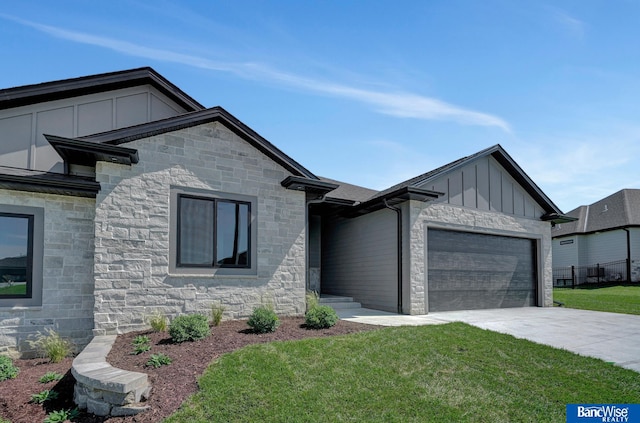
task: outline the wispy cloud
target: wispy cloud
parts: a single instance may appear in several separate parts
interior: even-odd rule
[[[553,18],[558,24],[572,35],[578,38],[583,38],[585,33],[586,25],[584,22],[570,15],[566,12],[553,6],[550,10]]]
[[[233,62],[215,61],[202,57],[180,53],[168,50],[148,47],[122,40],[80,32],[34,22],[6,15],[0,15],[2,17],[32,28],[57,38],[79,43],[108,49],[123,54],[152,60],[169,62],[216,71],[232,73],[242,78],[280,84],[285,87],[294,88],[323,95],[349,99],[368,105],[381,114],[403,118],[448,121],[469,125],[496,127],[510,133],[509,123],[499,117],[453,105],[437,99],[406,92],[387,92],[363,89],[302,76],[278,70],[264,64],[249,62]]]

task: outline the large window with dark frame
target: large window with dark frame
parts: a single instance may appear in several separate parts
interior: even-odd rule
[[[34,216],[12,213],[0,213],[0,298],[31,298],[32,294],[33,243],[34,221]]]
[[[251,268],[250,241],[251,203],[224,199],[202,197],[180,194],[178,198],[178,213],[177,252],[176,263],[177,267],[220,268]]]

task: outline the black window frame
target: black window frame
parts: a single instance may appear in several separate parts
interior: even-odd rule
[[[27,245],[26,282],[26,294],[0,294],[0,300],[11,299],[33,299],[33,291],[34,247],[34,226],[35,216],[31,214],[4,212],[0,211],[0,217],[22,218],[27,220],[28,224]]]
[[[196,269],[252,269],[252,252],[252,205],[250,201],[245,201],[228,198],[222,198],[179,193],[177,196],[177,213],[175,263],[176,268],[183,269],[193,268]],[[181,211],[183,198],[194,199],[204,201],[211,202],[213,210],[213,249],[212,253],[213,259],[211,265],[207,264],[202,264],[182,263],[181,258],[181,237],[182,215]],[[246,229],[247,243],[247,257],[246,264],[221,264],[217,262],[218,245],[217,240],[217,231],[218,203],[231,203],[236,205],[236,214],[239,205],[247,205],[247,225]],[[239,225],[238,220],[235,225]]]

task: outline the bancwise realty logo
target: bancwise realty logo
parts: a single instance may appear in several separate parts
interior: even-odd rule
[[[566,423],[580,423],[603,422],[607,423],[611,422],[622,423],[640,423],[640,404],[567,404],[566,409]]]

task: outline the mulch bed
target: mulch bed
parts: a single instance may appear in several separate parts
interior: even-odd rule
[[[280,326],[274,333],[256,335],[249,330],[245,320],[227,321],[211,329],[212,335],[200,341],[174,344],[167,333],[156,333],[149,331],[135,332],[119,335],[107,359],[110,364],[121,369],[147,373],[152,387],[150,398],[146,403],[151,409],[135,416],[102,418],[83,412],[74,422],[96,423],[101,422],[136,422],[155,423],[175,412],[188,396],[197,391],[197,379],[214,359],[225,353],[230,352],[250,344],[347,334],[376,329],[376,326],[340,321],[332,328],[320,330],[305,329],[303,318],[282,318]],[[73,399],[74,379],[70,372],[72,358],[68,358],[60,363],[52,364],[40,359],[14,361],[20,369],[17,379],[0,382],[0,415],[13,423],[27,423],[42,422],[50,411],[66,408],[74,408]],[[46,389],[53,389],[59,393],[59,398],[44,406],[28,402],[32,395]],[[132,355],[132,341],[138,335],[147,335],[151,340],[151,351],[138,355]],[[150,355],[163,353],[173,359],[172,364],[155,369],[144,366]],[[51,370],[65,375],[61,381],[42,384],[37,380]]]

